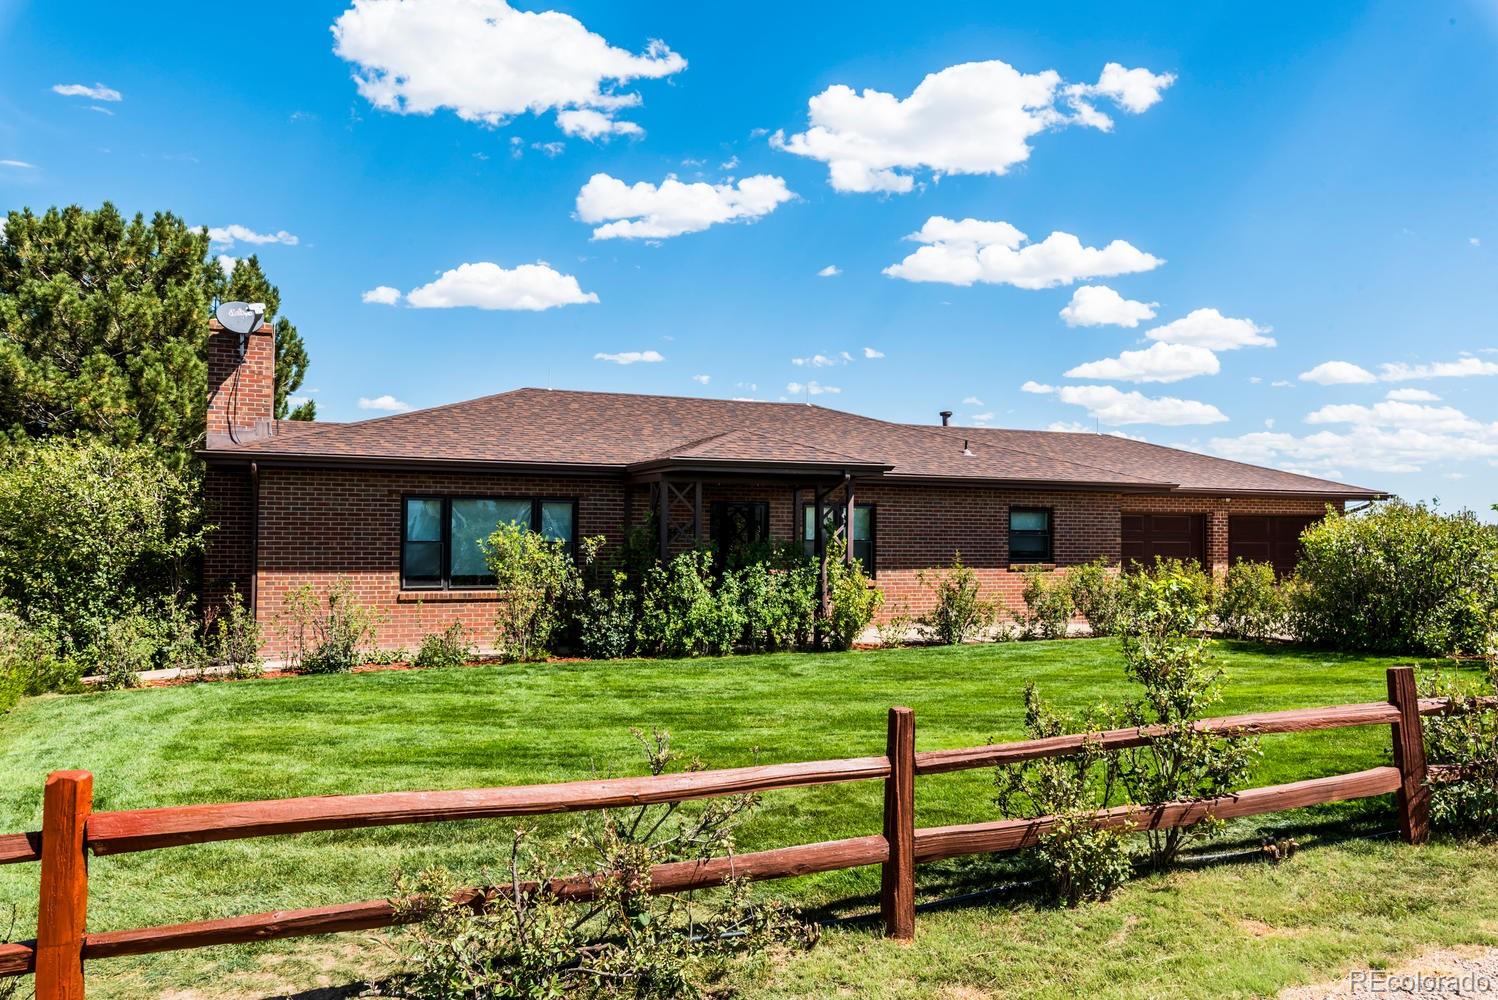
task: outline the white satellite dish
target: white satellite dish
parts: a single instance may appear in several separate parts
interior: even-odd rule
[[[243,335],[247,335],[257,330],[262,323],[266,308],[264,303],[249,303],[235,301],[220,303],[215,312],[215,317],[222,326],[229,331]]]

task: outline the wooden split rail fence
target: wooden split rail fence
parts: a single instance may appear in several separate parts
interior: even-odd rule
[[[1033,845],[1053,826],[1053,816],[918,829],[915,824],[915,777],[1070,754],[1088,746],[1114,750],[1146,745],[1160,729],[1128,729],[951,750],[916,752],[913,710],[893,707],[888,716],[886,755],[642,777],[470,790],[349,795],[93,813],[91,773],[61,770],[46,778],[41,832],[0,836],[0,863],[41,862],[36,941],[0,944],[0,976],[34,974],[36,1000],[82,1000],[85,962],[113,957],[387,927],[411,917],[392,900],[378,900],[139,929],[90,933],[85,926],[89,891],[87,855],[116,855],[218,841],[399,824],[512,817],[679,802],[742,793],[872,780],[884,781],[883,831],[879,834],[704,860],[661,864],[651,871],[651,892],[668,893],[719,885],[730,879],[773,879],[872,865],[882,865],[880,911],[888,936],[909,940],[915,934],[915,864],[958,856],[1013,851]],[[1226,819],[1394,793],[1404,840],[1421,843],[1429,833],[1429,783],[1458,776],[1427,774],[1421,716],[1449,713],[1454,706],[1445,699],[1419,699],[1412,667],[1388,670],[1388,701],[1225,717],[1197,723],[1204,730],[1262,735],[1376,725],[1392,726],[1394,765],[1250,790],[1210,800],[1116,807],[1095,814],[1098,825],[1146,830],[1189,825],[1210,816]],[[552,883],[546,888],[576,900],[589,898],[596,885],[581,877]]]

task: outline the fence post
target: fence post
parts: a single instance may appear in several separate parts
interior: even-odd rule
[[[888,711],[887,753],[891,770],[885,785],[884,808],[884,836],[888,845],[889,857],[881,872],[881,912],[887,936],[900,940],[913,940],[915,933],[914,841],[915,720],[913,709],[895,706]]]
[[[1392,726],[1394,764],[1401,773],[1401,786],[1397,797],[1401,834],[1406,843],[1419,844],[1428,841],[1430,830],[1430,791],[1426,781],[1427,765],[1415,672],[1412,666],[1391,667],[1387,672],[1388,701],[1398,710],[1401,719]]]
[[[84,833],[85,823],[91,811],[93,775],[86,771],[57,771],[47,776],[44,793],[39,906],[35,966],[35,1000],[82,1000],[84,993],[82,954],[88,893]]]

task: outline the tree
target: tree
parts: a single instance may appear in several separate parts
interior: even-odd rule
[[[206,336],[213,300],[234,291],[255,292],[275,313],[280,298],[254,258],[239,263],[231,279],[210,255],[207,230],[191,228],[173,213],[157,212],[148,223],[140,213],[128,222],[110,202],[95,211],[73,206],[38,215],[27,209],[9,212],[0,244],[0,434],[26,439],[83,434],[125,447],[145,445],[159,449],[177,469],[184,468],[205,434],[206,390]],[[299,386],[307,368],[306,350],[293,325],[281,317],[278,323],[276,413],[286,412],[288,395]]]

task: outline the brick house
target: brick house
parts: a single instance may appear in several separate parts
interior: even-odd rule
[[[813,554],[852,524],[852,550],[885,593],[887,610],[924,611],[930,597],[917,582],[920,571],[947,565],[959,551],[989,595],[1017,605],[1026,566],[1056,570],[1096,559],[1194,558],[1218,573],[1239,557],[1274,562],[1282,571],[1294,566],[1300,530],[1331,508],[1382,497],[1381,492],[1111,436],[948,426],[896,424],[811,405],[529,389],[347,424],[277,422],[272,417],[273,335],[269,325],[244,338],[215,326],[210,335],[206,498],[215,523],[205,560],[207,606],[215,608],[231,584],[247,596],[278,653],[273,628],[287,593],[307,582],[321,591],[342,575],[381,616],[380,645],[408,647],[458,619],[482,645],[491,628],[494,599],[477,544],[501,520],[516,520],[567,542],[599,533],[617,545],[632,526],[646,528],[664,555],[709,542],[800,539]]]

